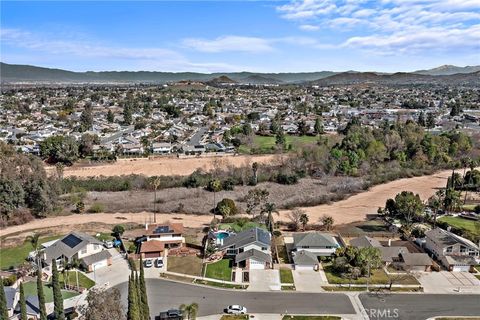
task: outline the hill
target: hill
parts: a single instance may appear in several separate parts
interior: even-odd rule
[[[480,71],[480,66],[470,66],[460,67],[452,65],[443,65],[438,67],[426,70],[422,70],[414,71],[413,73],[419,74],[430,75],[449,75],[458,74],[473,73],[479,71]]]

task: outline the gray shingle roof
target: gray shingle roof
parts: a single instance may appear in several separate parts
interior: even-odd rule
[[[294,243],[294,247],[325,247],[329,246],[334,247],[338,246],[338,242],[336,241],[334,237],[329,234],[316,232],[311,232],[307,233],[298,233],[293,235]]]
[[[378,240],[367,236],[361,236],[350,240],[350,245],[356,247],[362,248],[367,247],[382,247],[382,246]]]
[[[402,253],[402,257],[404,261],[404,263],[408,266],[428,266],[432,265],[432,261],[430,257],[427,254],[423,253]]]
[[[294,264],[297,265],[309,265],[313,266],[317,264],[318,264],[318,259],[316,255],[310,252],[305,250],[301,250],[301,251],[296,252],[294,257],[293,258]]]
[[[63,238],[57,241],[52,245],[45,249],[45,262],[50,265],[52,259],[57,259],[62,256],[70,258],[80,251],[84,247],[89,244],[97,244],[102,245],[101,241],[87,234],[78,232],[72,232]]]
[[[249,258],[253,258],[257,261],[267,262],[272,263],[272,256],[261,251],[255,249],[251,249],[246,251],[245,251],[236,255],[235,260],[236,263],[243,261]]]
[[[17,292],[15,288],[8,287],[4,287],[4,289],[7,305],[7,309],[13,309],[14,307],[15,298],[16,292]]]
[[[479,250],[479,247],[471,241],[446,230],[440,228],[436,228],[426,232],[425,235],[439,245],[445,247],[460,243],[464,245],[473,249]]]
[[[109,251],[107,250],[103,250],[99,252],[89,256],[87,256],[81,259],[86,266],[91,265],[97,262],[99,262],[107,259],[111,257],[111,255]]]
[[[378,249],[380,250],[382,257],[382,261],[387,262],[392,262],[394,258],[398,258],[401,253],[404,254],[409,252],[407,248],[405,247],[379,247]]]
[[[256,228],[249,229],[241,232],[235,235],[230,236],[224,239],[224,242],[221,249],[224,249],[233,246],[240,248],[252,243],[258,242],[267,246],[270,246],[271,241],[271,237],[269,232],[261,228],[255,227]]]

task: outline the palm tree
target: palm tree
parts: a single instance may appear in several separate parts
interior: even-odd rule
[[[320,218],[320,222],[321,222],[325,229],[325,230],[329,231],[332,227],[334,223],[334,221],[333,217],[328,215],[325,215]]]
[[[267,218],[266,225],[270,232],[273,232],[274,226],[274,224],[273,213],[277,213],[277,215],[279,215],[279,211],[276,209],[276,205],[274,203],[266,202],[261,211],[261,215],[267,213]]]
[[[40,267],[39,264],[39,253],[38,253],[40,233],[35,233],[26,237],[25,242],[26,242],[30,243],[35,252],[35,257],[37,266]]]
[[[305,213],[300,216],[300,221],[302,225],[303,230],[304,232],[307,224],[308,224],[309,220],[309,218],[307,214]]]
[[[178,308],[180,309],[185,317],[185,314],[187,318],[185,319],[190,320],[195,320],[197,315],[198,310],[198,306],[199,307],[197,303],[192,303],[188,305],[183,304]]]
[[[467,198],[468,189],[472,183],[472,176],[473,171],[476,167],[478,163],[477,162],[475,159],[470,159],[469,157],[469,161],[468,165],[470,169],[469,179],[467,188],[464,189],[465,194],[464,197],[463,205],[465,205]],[[465,173],[464,176],[464,181],[463,181],[465,184]]]

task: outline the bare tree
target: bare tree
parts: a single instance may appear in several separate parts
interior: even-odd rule
[[[120,291],[116,288],[105,290],[92,288],[89,292],[86,299],[87,301],[87,305],[83,311],[86,320],[92,320],[115,319],[124,320],[126,319],[124,310],[122,304]]]
[[[297,208],[293,210],[288,214],[288,218],[291,220],[293,228],[296,232],[299,228],[300,230],[302,216],[305,215],[306,215],[306,211],[302,209]]]

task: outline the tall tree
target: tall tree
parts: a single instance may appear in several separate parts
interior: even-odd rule
[[[323,122],[321,118],[322,117],[317,117],[315,121],[314,128],[315,135],[316,134],[322,134],[324,133],[324,129]]]
[[[54,314],[55,320],[64,320],[65,318],[63,302],[63,298],[62,296],[59,278],[59,274],[56,261],[55,259],[52,259],[52,283],[54,303]]]
[[[27,320],[27,313],[26,300],[24,291],[23,282],[20,282],[20,296],[19,300],[20,308],[20,319],[23,320]]]
[[[93,123],[93,109],[91,103],[87,103],[80,117],[80,126],[79,131],[82,132],[87,131],[92,129]]]
[[[149,308],[148,301],[146,286],[144,271],[143,262],[141,258],[140,260],[140,274],[139,278],[140,296],[140,302],[141,300],[140,306],[143,316],[143,320],[148,320],[149,318],[150,312]]]
[[[134,271],[132,270],[129,278],[128,287],[128,301],[127,320],[140,320],[139,311],[138,301],[137,296],[137,290],[135,284],[135,280]]]
[[[253,176],[253,185],[257,185],[258,181],[258,169],[259,167],[258,162],[253,162],[252,166]]]
[[[8,315],[7,303],[5,294],[4,287],[2,279],[0,279],[0,318],[3,319],[7,319],[9,318]]]
[[[186,314],[186,319],[189,320],[195,320],[198,312],[198,304],[196,303],[192,303],[187,305],[186,304],[182,304],[180,307],[180,309],[185,317]]]
[[[114,116],[113,112],[109,109],[107,113],[107,120],[109,123],[113,123],[114,121]]]
[[[38,269],[37,267],[37,293],[39,305],[39,312],[40,320],[47,320],[47,314],[45,304],[45,297],[43,289],[42,275],[42,271],[40,266]]]

